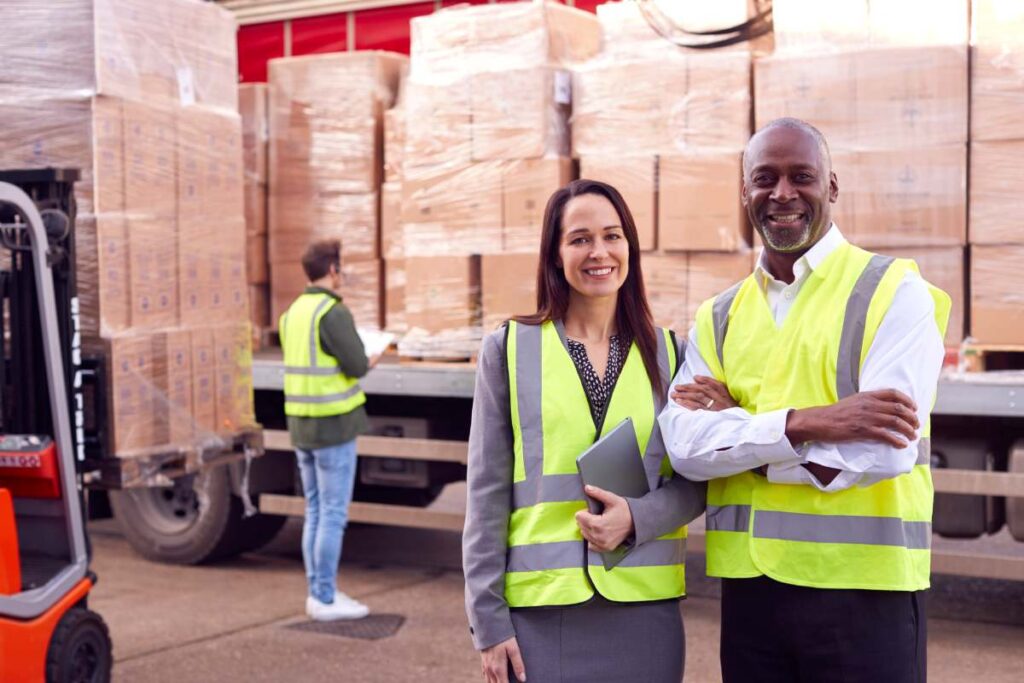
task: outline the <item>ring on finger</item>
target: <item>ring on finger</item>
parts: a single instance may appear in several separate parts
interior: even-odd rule
[[[705,405],[705,409],[710,409],[716,401],[712,398],[710,399],[709,399]]]

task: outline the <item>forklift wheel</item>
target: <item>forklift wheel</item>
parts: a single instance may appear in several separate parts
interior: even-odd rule
[[[73,607],[64,614],[53,633],[47,653],[46,670],[46,683],[107,683],[111,679],[112,659],[112,648],[107,626],[97,613],[82,607]]]

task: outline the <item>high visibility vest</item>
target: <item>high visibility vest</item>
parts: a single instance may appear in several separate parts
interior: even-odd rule
[[[748,472],[709,481],[706,518],[707,574],[731,579],[766,575],[781,582],[809,587],[914,591],[929,586],[933,487],[930,472],[930,420],[922,424],[917,461],[911,472],[871,485],[828,494],[808,485],[772,484],[762,475]],[[918,271],[913,261],[875,255],[844,242],[808,276],[782,325],[777,327],[763,291],[753,275],[699,307],[696,324],[697,345],[715,378],[725,383],[739,405],[754,415],[788,407],[799,409],[832,404],[859,391],[859,372],[879,327],[907,271]],[[951,303],[946,293],[928,284],[935,304],[935,321],[940,334],[944,334]]]
[[[511,416],[514,438],[513,504],[509,522],[504,596],[511,607],[571,605],[586,602],[597,592],[608,600],[624,602],[648,601],[680,597],[686,591],[684,570],[686,526],[636,547],[619,565],[606,572],[599,553],[588,551],[574,515],[587,507],[575,458],[598,439],[598,431],[580,377],[565,344],[562,325],[548,322],[539,326],[509,323],[506,348],[509,377]],[[655,417],[666,399],[652,388],[636,343],[629,349],[599,428],[602,436],[629,416],[635,425],[639,448],[652,490],[672,475]],[[675,372],[677,358],[668,330],[657,329],[658,367],[666,388]]]
[[[289,416],[308,417],[324,417],[349,413],[366,402],[366,398],[356,379],[345,375],[340,369],[336,359],[324,351],[321,345],[319,331],[320,322],[337,300],[326,293],[305,293],[298,297],[279,320],[279,331],[284,354],[284,378],[285,414]]]

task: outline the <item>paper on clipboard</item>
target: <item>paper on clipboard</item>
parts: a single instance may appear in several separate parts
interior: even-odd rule
[[[362,328],[357,328],[358,334],[364,346],[365,353],[368,358],[381,354],[388,348],[395,338],[395,334],[387,332]]]

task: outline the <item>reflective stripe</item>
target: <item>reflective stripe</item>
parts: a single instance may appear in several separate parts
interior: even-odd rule
[[[362,391],[360,386],[357,384],[343,392],[333,394],[317,395],[285,395],[285,401],[293,403],[320,404],[346,400],[355,396]]]
[[[513,546],[508,548],[506,572],[514,572],[539,571],[582,567],[586,546],[582,540]]]
[[[716,350],[719,361],[724,370],[724,341],[730,320],[728,315],[734,300],[745,280],[742,280],[721,293],[715,298],[712,309]]]
[[[727,531],[744,532],[748,531],[751,511],[751,505],[732,505],[720,506],[708,505],[706,509],[706,531]]]
[[[506,572],[523,572],[553,570],[572,568],[582,568],[585,554],[589,565],[603,565],[600,553],[587,551],[585,541],[566,541],[559,542],[512,546],[508,548]],[[634,549],[618,566],[634,567],[677,565],[684,563],[686,546],[685,539],[652,540]]]
[[[915,465],[931,465],[931,449],[930,438],[924,437],[919,439],[918,446],[917,460],[916,460]]]
[[[874,254],[856,282],[847,301],[837,360],[837,372],[836,379],[837,395],[840,400],[858,392],[862,349],[864,340],[867,314],[872,299],[883,277],[895,258]]]
[[[284,371],[287,374],[310,376],[330,376],[341,373],[340,366],[323,367],[285,366]]]
[[[542,392],[541,346],[542,338],[542,326],[516,324],[516,369],[517,401],[522,438],[525,479],[530,489],[540,491],[542,486],[544,449],[543,445]]]
[[[317,368],[318,348],[319,315],[325,306],[334,302],[332,298],[325,296],[313,312],[311,325],[309,345],[310,349],[309,362],[311,367]]]
[[[582,484],[579,474],[570,474],[544,475],[538,478],[524,480],[513,484],[513,509],[518,509],[544,503],[579,501],[584,499]]]
[[[856,544],[904,547],[908,549],[929,549],[931,540],[931,523],[921,521],[906,521],[893,517],[849,516],[824,515],[758,510],[754,516],[753,535],[760,538],[821,543]]]

